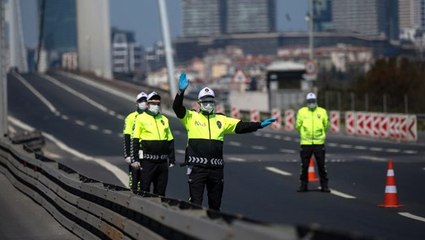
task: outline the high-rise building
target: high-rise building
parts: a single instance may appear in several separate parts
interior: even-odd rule
[[[398,0],[399,2],[399,24],[400,30],[407,29],[425,29],[425,0]]]
[[[313,3],[313,30],[316,32],[330,31],[333,28],[332,23],[332,0],[314,0]]]
[[[45,0],[44,18],[43,31],[43,45],[44,49],[49,50],[55,50],[61,52],[72,51],[76,51],[77,45],[77,38],[76,15],[76,0],[63,0],[59,1],[55,0]]]
[[[276,15],[275,10],[276,5],[275,0],[226,0],[226,33],[255,33],[276,32]]]
[[[337,0],[332,2],[332,21],[334,29],[341,32],[354,32],[366,35],[377,35],[386,37],[390,39],[398,36],[398,15],[396,14],[398,4],[397,0],[358,0],[354,1],[350,0]]]
[[[137,70],[141,68],[142,62],[142,48],[140,44],[136,43],[134,35],[134,32],[121,30],[116,28],[112,28],[111,35],[112,35],[111,39],[112,57],[112,66],[113,72],[128,73],[133,73]]]
[[[223,5],[225,1],[221,0],[183,0],[182,3],[183,15],[182,13],[183,23],[183,37],[194,37],[205,36],[218,35],[222,33],[224,29],[224,16]]]
[[[276,25],[275,0],[182,0],[183,18],[183,37],[192,37],[215,36],[224,34],[243,33],[263,33],[276,31]]]

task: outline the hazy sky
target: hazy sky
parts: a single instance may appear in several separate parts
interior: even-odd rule
[[[136,41],[140,43],[145,47],[152,46],[154,42],[158,41],[162,38],[157,0],[109,0],[110,4],[110,20],[111,26],[119,27],[121,29],[134,31],[136,34]],[[277,25],[278,31],[306,31],[307,27],[304,17],[307,11],[307,4],[308,0],[276,0],[277,4]],[[37,24],[37,15],[36,8],[37,0],[21,0],[24,34],[25,42],[28,47],[36,47],[38,29]],[[182,31],[181,10],[181,0],[166,0],[170,29],[172,38],[180,36]]]

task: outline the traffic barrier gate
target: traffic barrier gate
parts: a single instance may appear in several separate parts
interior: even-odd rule
[[[275,108],[271,110],[273,111],[272,112],[271,116],[272,118],[276,118],[276,121],[272,123],[271,127],[274,129],[279,130],[281,129],[281,110],[276,108]]]
[[[285,113],[285,130],[287,131],[291,131],[295,129],[294,124],[295,126],[295,115],[294,110],[286,110]]]
[[[334,133],[339,133],[340,131],[340,112],[338,111],[330,111],[330,122],[331,132]]]

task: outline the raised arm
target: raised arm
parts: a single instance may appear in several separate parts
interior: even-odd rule
[[[187,78],[186,77],[186,73],[184,72],[182,72],[179,78],[179,90],[175,97],[173,104],[173,109],[177,117],[181,119],[184,118],[184,117],[186,113],[186,108],[183,106],[184,92],[188,86],[189,84],[189,82]]]

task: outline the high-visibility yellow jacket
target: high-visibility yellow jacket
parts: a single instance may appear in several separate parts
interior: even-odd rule
[[[316,145],[325,143],[326,136],[326,132],[329,127],[328,115],[325,109],[317,106],[314,110],[311,110],[307,107],[302,107],[298,112],[296,118],[296,128],[300,135],[300,145]]]
[[[135,122],[136,118],[139,114],[143,112],[144,111],[138,110],[137,110],[133,112],[129,114],[128,114],[124,121],[123,136],[124,136],[123,140],[124,140],[123,146],[124,152],[124,158],[128,157],[130,156],[131,136],[133,132]]]
[[[175,162],[174,139],[169,124],[168,118],[161,114],[154,116],[146,112],[138,115],[135,122],[135,125],[132,137],[133,139],[132,150],[133,160],[150,160],[155,161],[168,160],[173,163]],[[139,152],[140,149],[143,152]]]

